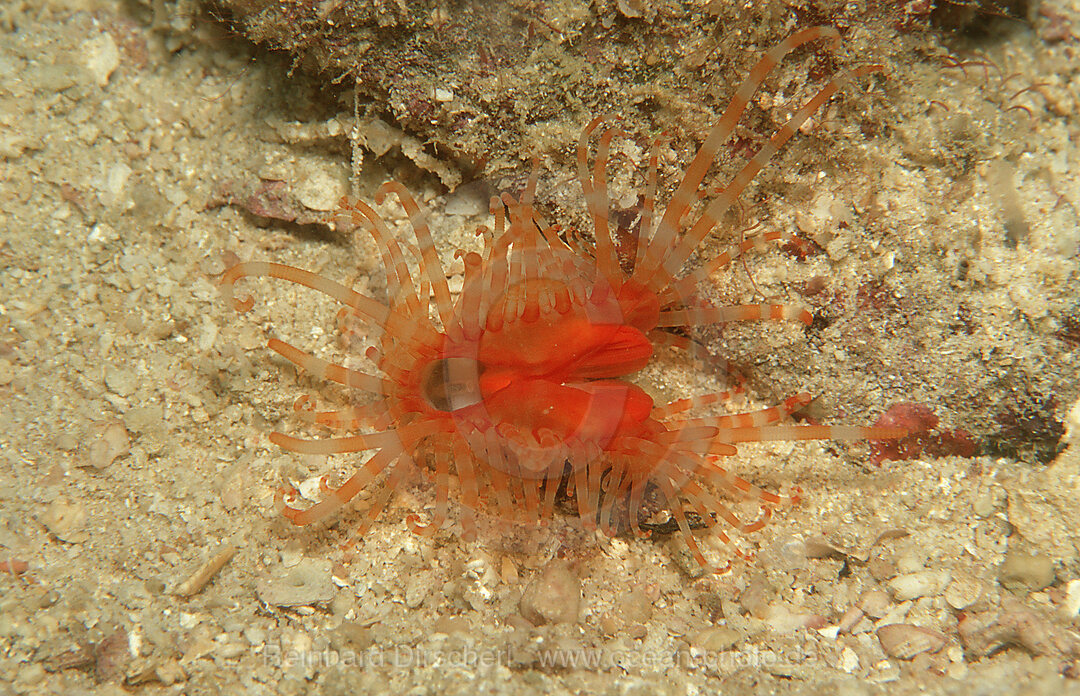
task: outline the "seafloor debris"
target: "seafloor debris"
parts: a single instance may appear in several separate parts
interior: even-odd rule
[[[222,549],[202,565],[186,580],[177,587],[174,594],[184,597],[191,596],[200,592],[236,553],[236,547],[227,543]]]
[[[1056,577],[1053,560],[1045,555],[1032,554],[1012,548],[1010,543],[1010,548],[998,572],[999,583],[1007,589],[1017,592],[1028,592],[1041,590],[1053,584]]]
[[[960,429],[938,431],[939,419],[930,407],[924,404],[904,402],[894,405],[875,422],[874,426],[896,426],[908,428],[912,433],[905,437],[888,441],[871,442],[871,461],[877,465],[886,460],[904,460],[917,458],[925,453],[930,456],[952,456],[971,457],[977,452],[976,444],[968,432]]]
[[[296,192],[284,181],[258,179],[252,182],[238,181],[227,181],[220,184],[216,192],[207,202],[206,209],[227,205],[233,206],[245,211],[258,218],[300,225],[326,225],[326,216],[323,211],[310,209],[302,202]]]
[[[257,590],[258,598],[268,605],[285,608],[302,607],[329,602],[333,598],[334,588],[332,580],[332,562],[328,560],[309,560],[304,560],[284,574],[269,579],[260,583]]]
[[[527,586],[520,602],[520,610],[523,617],[535,626],[550,623],[571,623],[577,621],[580,609],[581,597],[580,580],[567,563],[559,559],[548,564]]]
[[[1018,395],[1013,402],[1002,405],[994,417],[1002,428],[988,438],[988,449],[992,455],[1014,458],[1018,460],[1046,464],[1053,460],[1065,447],[1060,443],[1065,432],[1064,424],[1057,415],[1058,403],[1053,395],[1048,396],[1030,393]]]
[[[898,623],[884,625],[877,630],[877,636],[886,654],[904,660],[909,660],[922,653],[935,653],[943,647],[947,641],[946,636],[940,632],[926,627],[909,624]]]
[[[87,453],[87,463],[98,469],[103,469],[109,465],[118,458],[128,453],[130,446],[130,436],[121,422],[113,422],[106,425],[93,439]]]
[[[1076,669],[1080,660],[1080,635],[1051,621],[1046,615],[1015,600],[1006,598],[1001,609],[966,615],[959,624],[959,633],[967,655],[973,659],[985,658],[1009,647],[1019,647],[1037,656],[1046,656],[1062,660],[1064,668]]]

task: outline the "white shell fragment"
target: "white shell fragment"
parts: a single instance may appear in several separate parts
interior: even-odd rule
[[[190,576],[174,590],[174,595],[186,597],[199,593],[236,553],[236,547],[227,543],[222,549],[203,564]]]

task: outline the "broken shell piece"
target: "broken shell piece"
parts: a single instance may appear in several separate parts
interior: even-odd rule
[[[228,544],[195,571],[187,580],[177,587],[174,593],[178,596],[186,597],[199,593],[236,553],[236,547]]]
[[[885,616],[888,612],[892,604],[891,600],[887,594],[880,590],[872,590],[865,593],[861,596],[857,607],[862,610],[867,615],[874,619],[879,619]]]
[[[849,633],[865,615],[864,611],[858,607],[850,607],[841,618],[837,625],[838,632]]]
[[[842,549],[823,538],[819,537],[814,537],[806,540],[805,545],[805,556],[812,559],[835,558],[841,559],[846,558],[848,554]]]
[[[831,558],[846,560],[860,565],[864,565],[869,562],[874,548],[882,542],[906,537],[909,533],[905,529],[893,528],[882,531],[869,545],[865,551],[858,552],[846,550],[822,537],[811,537],[805,541],[805,557],[818,559]]]
[[[965,574],[957,577],[950,583],[945,592],[945,599],[949,606],[956,610],[968,609],[982,598],[985,591],[985,586],[980,580]]]
[[[98,469],[103,469],[110,465],[115,459],[128,453],[130,449],[130,440],[128,432],[124,426],[117,421],[106,426],[102,431],[93,441],[90,446],[87,458],[89,464]]]
[[[89,534],[84,528],[88,514],[84,504],[78,500],[73,500],[63,496],[58,496],[39,517],[39,521],[56,537],[68,543],[81,543],[89,538]]]
[[[936,653],[946,644],[946,637],[940,632],[927,628],[910,624],[889,624],[878,629],[877,634],[883,649],[887,654],[898,659],[909,660],[922,653]]]
[[[839,631],[845,633],[851,632],[860,621],[867,616],[875,620],[880,619],[887,614],[892,603],[887,594],[879,590],[871,590],[862,595],[856,605],[848,609],[838,623]]]
[[[943,591],[951,581],[951,575],[946,571],[937,571],[927,570],[899,575],[888,582],[888,586],[895,599],[901,602],[926,596],[935,596]]]
[[[1080,580],[1071,580],[1066,587],[1066,595],[1064,601],[1061,606],[1062,613],[1067,617],[1072,617],[1080,615]]]

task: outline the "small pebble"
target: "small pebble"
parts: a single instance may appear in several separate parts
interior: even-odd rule
[[[450,635],[456,634],[467,635],[473,633],[472,628],[468,619],[462,616],[444,616],[437,619],[432,626],[434,632]]]
[[[1010,591],[1019,592],[1029,592],[1041,590],[1053,584],[1055,577],[1054,563],[1050,558],[1039,555],[1032,555],[1022,551],[1009,548],[1004,563],[999,568],[998,579],[1001,585]]]
[[[248,647],[240,643],[224,643],[215,650],[215,656],[224,659],[233,659],[239,657],[248,651]]]
[[[926,596],[934,596],[941,593],[947,586],[951,579],[950,573],[943,571],[937,571],[927,570],[899,575],[890,580],[887,585],[895,600],[901,602]]]
[[[518,572],[517,567],[509,557],[503,556],[501,563],[500,578],[505,584],[514,585],[518,584],[520,578]]]
[[[1074,445],[1080,446],[1080,399],[1077,399],[1071,407],[1066,417],[1066,426],[1065,441]]]
[[[331,642],[336,648],[357,651],[365,650],[375,643],[375,638],[372,631],[369,627],[357,622],[345,621],[331,634]]]
[[[763,619],[771,631],[782,634],[791,634],[804,629],[820,629],[825,627],[828,622],[827,618],[821,615],[810,613],[804,613],[797,608],[782,602],[778,602],[769,608]]]
[[[995,500],[991,491],[986,491],[980,495],[973,503],[973,512],[980,517],[985,518],[992,514],[995,508]]]
[[[125,675],[128,665],[132,658],[129,648],[129,637],[126,631],[121,629],[104,638],[95,648],[94,677],[100,683],[121,681]]]
[[[80,443],[80,439],[71,433],[62,433],[57,436],[54,444],[59,449],[63,451],[73,451],[77,449]]]
[[[860,598],[858,606],[864,613],[874,619],[879,619],[887,614],[892,604],[888,594],[880,590],[872,590],[864,593]]]
[[[776,590],[763,573],[755,573],[750,579],[746,586],[739,595],[738,602],[745,612],[758,618],[763,618],[772,608]]]
[[[127,431],[121,423],[111,423],[94,439],[90,446],[87,456],[87,460],[90,465],[98,469],[103,469],[109,466],[115,459],[128,453],[130,449],[130,438]]]
[[[1049,655],[1072,662],[1080,659],[1080,637],[1066,627],[1057,625],[1041,612],[1037,612],[1014,599],[1009,599],[1003,602],[1002,610],[982,613],[966,613],[958,627],[959,637],[968,655],[979,658],[995,654],[1004,648],[1016,646],[1036,656]]]
[[[419,607],[427,596],[430,588],[431,582],[431,578],[421,575],[413,575],[407,583],[404,598],[405,606],[411,609],[415,609]]]
[[[577,621],[579,615],[581,600],[581,592],[580,581],[565,561],[555,560],[543,569],[529,584],[524,592],[519,605],[522,616],[535,626],[551,623],[572,623]]]
[[[778,541],[774,546],[776,558],[785,570],[797,570],[805,567],[810,556],[810,550],[808,544],[800,539],[796,538],[785,538]]]
[[[803,542],[800,549],[795,553],[799,553],[805,558],[817,559],[830,558],[845,558],[847,555],[842,549],[823,538],[813,537]]]
[[[41,515],[39,519],[51,533],[61,540],[71,543],[81,543],[87,539],[88,535],[84,529],[87,516],[87,511],[81,501],[69,499],[61,495],[51,503]]]
[[[294,189],[297,200],[306,208],[318,211],[328,211],[335,210],[340,199],[348,193],[348,183],[322,168],[316,167],[308,167],[305,175],[296,182]]]
[[[31,663],[24,666],[19,670],[15,679],[12,685],[18,692],[28,692],[42,682],[46,676],[46,672],[40,663]]]
[[[154,405],[144,406],[132,408],[125,413],[123,418],[128,430],[141,434],[146,433],[161,427],[164,417],[163,408],[159,403]]]
[[[243,636],[251,646],[257,646],[265,644],[267,637],[267,633],[264,629],[256,627],[248,626],[243,631]]]
[[[904,623],[911,610],[913,602],[907,601],[892,608],[880,619],[876,622],[875,626],[879,628],[885,625],[900,623]]]
[[[865,612],[861,609],[857,607],[850,607],[841,618],[836,627],[837,631],[845,633],[851,632],[854,627],[865,617]]]
[[[895,561],[887,557],[872,557],[867,565],[868,570],[874,579],[882,582],[895,576],[897,572]]]
[[[647,623],[653,616],[653,603],[641,587],[636,587],[629,592],[621,596],[617,602],[616,608],[619,616],[625,623]]]
[[[614,610],[602,618],[605,633],[609,635],[620,635],[635,639],[644,638],[648,632],[646,626],[653,614],[653,601],[641,586],[637,586],[621,596],[616,601]]]
[[[711,652],[722,652],[735,646],[743,637],[741,633],[729,627],[723,626],[718,626],[706,629],[696,634],[691,642],[692,646]]]
[[[109,365],[105,369],[105,381],[106,385],[110,391],[121,396],[127,397],[134,393],[137,385],[137,378],[133,370],[128,366]]]
[[[926,549],[909,549],[896,557],[896,561],[897,569],[900,574],[911,574],[922,571],[926,568]]]

